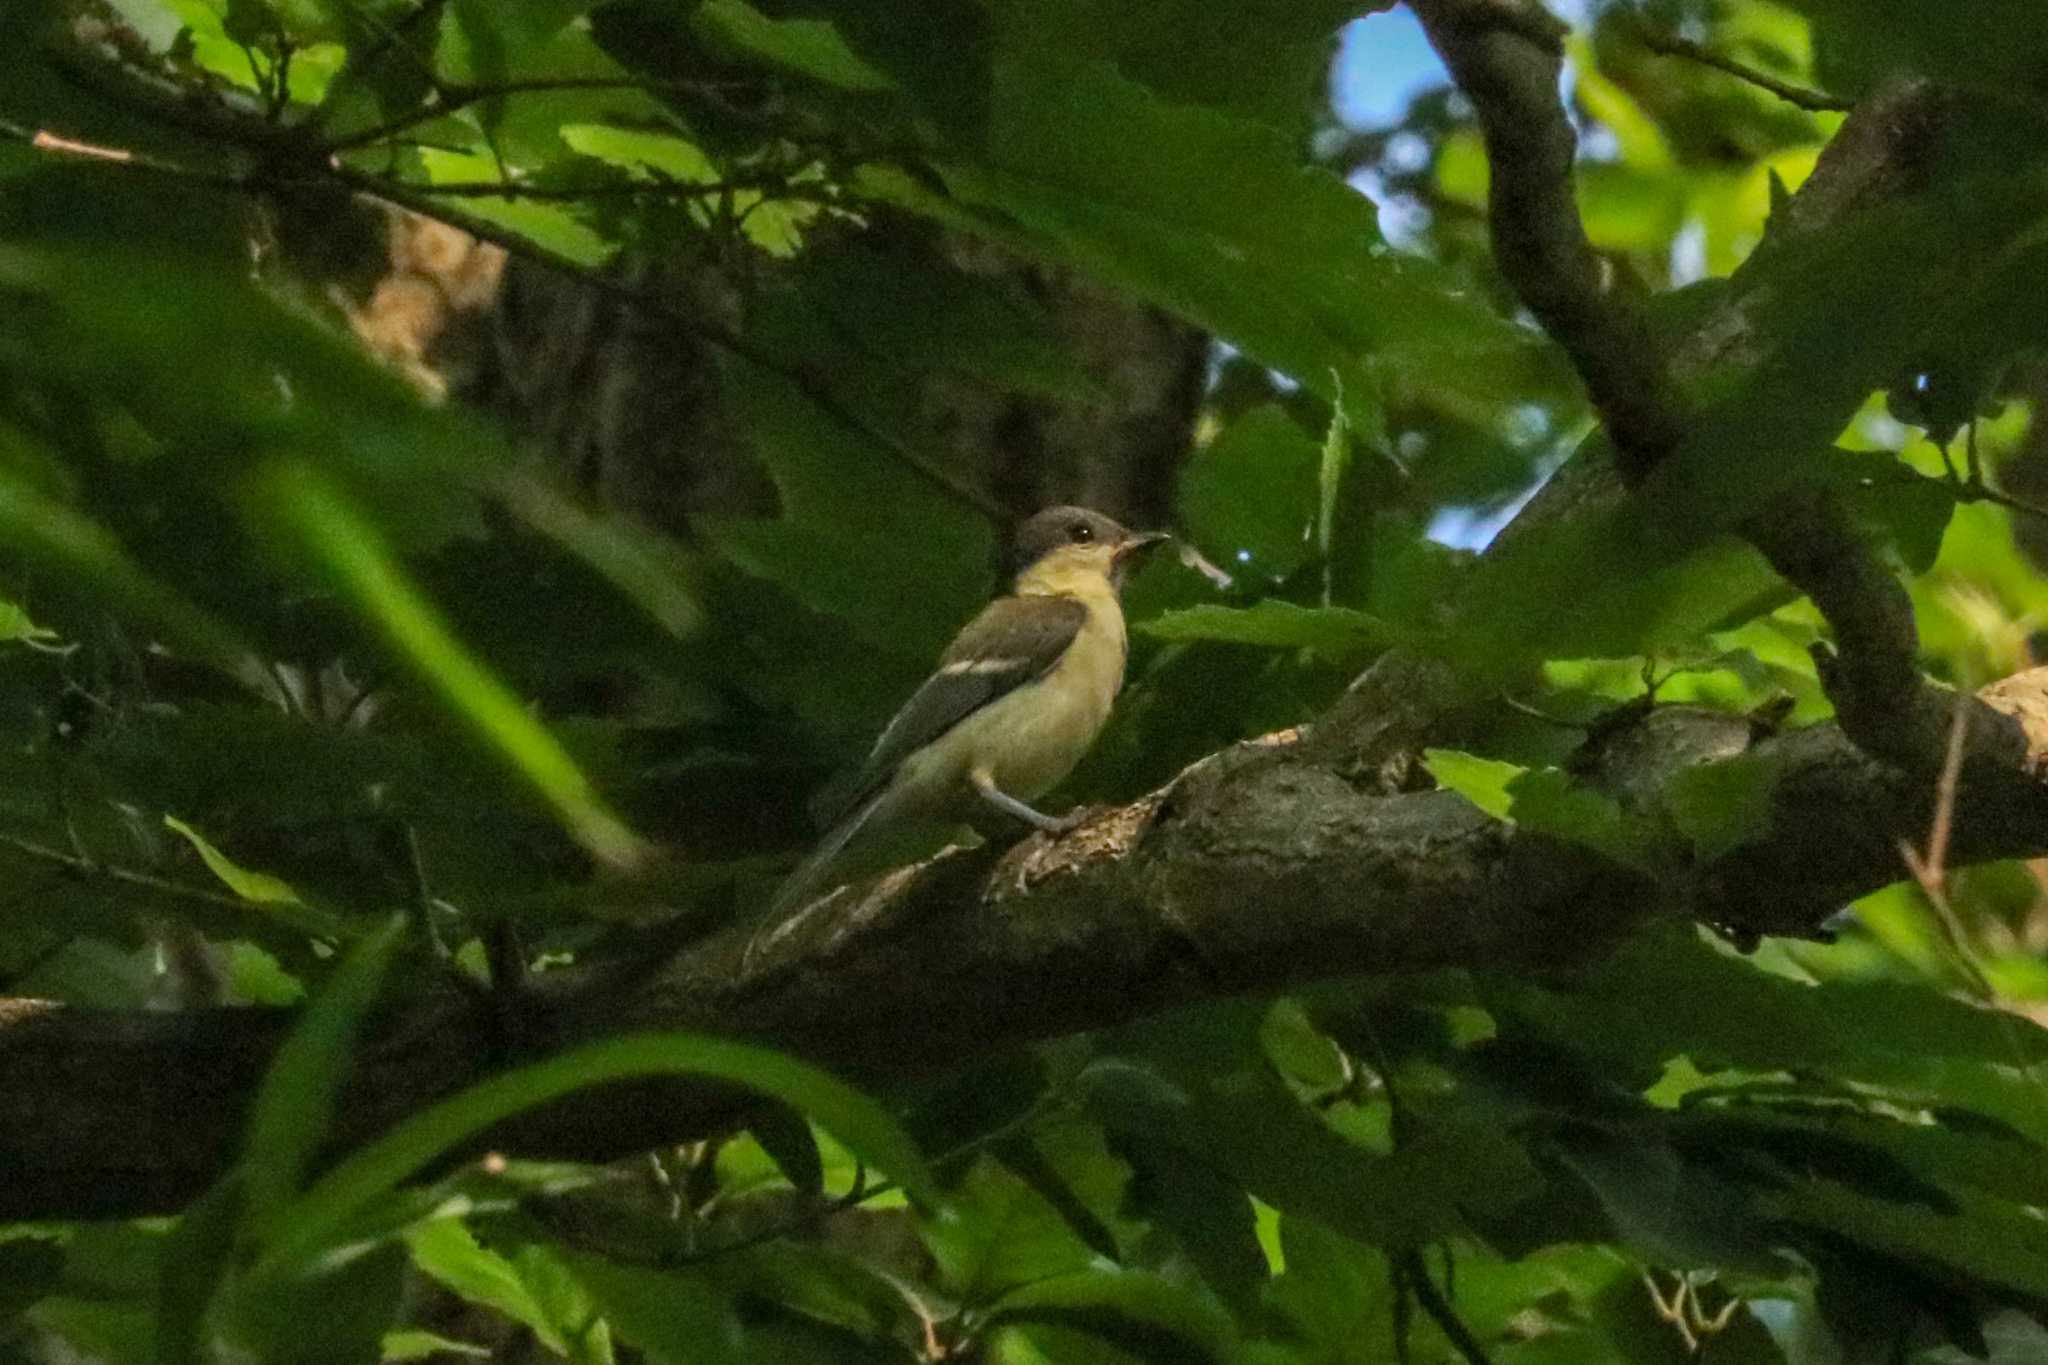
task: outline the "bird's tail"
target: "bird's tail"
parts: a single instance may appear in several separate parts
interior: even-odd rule
[[[879,829],[887,823],[887,814],[901,798],[893,788],[886,787],[855,807],[827,831],[804,861],[783,880],[769,903],[764,927],[772,927],[809,900],[827,884],[836,863],[861,834],[871,828]]]

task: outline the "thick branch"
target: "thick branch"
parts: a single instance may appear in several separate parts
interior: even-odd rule
[[[1461,90],[1472,100],[1482,129],[1490,167],[1489,216],[1495,261],[1533,315],[1572,357],[1633,481],[1675,447],[1685,427],[1648,326],[1637,310],[1618,301],[1619,275],[1593,251],[1577,212],[1571,174],[1577,140],[1557,96],[1562,57],[1561,34],[1540,8],[1513,0],[1413,0],[1412,6]]]
[[[1100,814],[1058,842],[1036,837],[1002,855],[962,849],[819,903],[748,950],[753,926],[741,924],[635,979],[588,971],[547,974],[515,1037],[537,1051],[642,1027],[699,1028],[770,1040],[872,1084],[939,1073],[1010,1045],[1114,1023],[1191,1000],[1277,990],[1335,976],[1454,968],[1536,970],[1593,959],[1662,905],[1683,905],[1747,932],[1807,932],[1847,900],[1900,878],[1896,839],[1924,835],[1933,801],[1929,787],[1865,756],[1832,725],[1797,731],[1753,746],[1745,719],[1686,707],[1653,711],[1627,743],[1609,742],[1591,779],[1647,812],[1673,773],[1747,751],[1774,771],[1770,819],[1746,845],[1658,886],[1583,849],[1496,822],[1446,791],[1374,795],[1333,772],[1294,734],[1250,743],[1198,763],[1161,792]],[[287,1017],[257,1009],[138,1014],[0,1001],[0,1202],[0,1218],[138,1213],[175,1207],[220,1174],[238,1142],[243,1111]],[[393,1024],[362,1065],[340,1110],[343,1142],[358,1141],[505,1060],[505,1021],[488,1005],[452,991]],[[741,1102],[730,1092],[668,1082],[590,1093],[533,1115],[495,1140],[532,1153],[599,1161],[732,1123]],[[1950,864],[2048,853],[2048,793],[2032,774],[2048,757],[2048,668],[1989,688],[1986,700],[2017,717],[2030,737],[2030,763],[1998,775],[1966,771],[1958,789]]]

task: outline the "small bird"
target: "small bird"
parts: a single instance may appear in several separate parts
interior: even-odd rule
[[[1049,817],[1030,804],[1065,779],[1103,729],[1123,680],[1128,645],[1119,594],[1127,573],[1146,552],[1169,538],[1164,532],[1132,532],[1104,514],[1061,505],[1037,513],[1018,526],[1006,561],[1013,583],[958,634],[931,675],[892,719],[832,811],[843,812],[813,852],[780,886],[769,909],[777,917],[820,890],[835,862],[853,843],[921,822],[966,818],[978,808],[990,808],[1051,833],[1072,828],[1077,816]]]

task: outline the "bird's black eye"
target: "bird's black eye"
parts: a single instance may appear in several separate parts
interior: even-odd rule
[[[1075,543],[1086,543],[1094,540],[1094,529],[1088,524],[1084,522],[1075,522],[1069,529],[1070,539]]]

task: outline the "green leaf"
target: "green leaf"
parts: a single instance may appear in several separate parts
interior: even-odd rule
[[[418,1269],[469,1302],[490,1308],[530,1328],[544,1345],[562,1356],[571,1356],[570,1333],[582,1324],[562,1322],[515,1262],[482,1246],[459,1219],[442,1217],[418,1223],[406,1231],[404,1239]]]
[[[1752,1214],[1743,1191],[1707,1169],[1683,1162],[1672,1150],[1632,1135],[1588,1134],[1561,1144],[1558,1159],[1585,1182],[1612,1223],[1617,1238],[1651,1263],[1743,1270],[1762,1275],[1783,1274],[1792,1267],[1767,1227]]]
[[[880,166],[862,168],[855,188],[1092,274],[1208,327],[1328,400],[1378,392],[1380,372],[1398,373],[1407,393],[1425,406],[1464,410],[1477,395],[1560,393],[1555,363],[1536,339],[1467,297],[1432,263],[1369,250],[1379,237],[1373,206],[1326,171],[1305,167],[1289,139],[1268,125],[1162,99],[1105,64],[1058,53],[998,54],[988,138],[940,160],[948,196]]]
[[[784,515],[780,520],[709,520],[700,528],[727,557],[747,571],[778,583],[814,610],[842,617],[873,645],[929,663],[953,632],[986,601],[985,566],[994,561],[993,540],[986,523],[906,465],[902,457],[824,407],[790,379],[736,360],[725,368],[730,398],[777,487]]]
[[[1240,1188],[1171,1145],[1125,1137],[1116,1147],[1134,1166],[1130,1197],[1135,1213],[1171,1234],[1209,1287],[1242,1318],[1249,1315],[1268,1279],[1267,1262],[1257,1239],[1253,1200]]]
[[[1340,659],[1365,650],[1383,648],[1392,642],[1392,628],[1365,613],[1338,607],[1306,607],[1278,599],[1265,599],[1243,609],[1206,604],[1169,612],[1134,625],[1136,632],[1167,641],[1205,641],[1289,649],[1313,649]]]
[[[366,1365],[379,1359],[384,1338],[395,1324],[406,1283],[406,1257],[402,1247],[384,1244],[335,1265],[308,1269],[302,1274],[241,1282],[231,1300],[230,1339],[223,1354],[285,1365]]]
[[[1227,565],[1232,573],[1275,582],[1286,579],[1310,556],[1327,524],[1315,510],[1319,455],[1313,442],[1280,405],[1267,402],[1240,416],[1193,456],[1182,473],[1178,487],[1178,503],[1185,531],[1205,552]]]
[[[1091,1063],[1080,1076],[1090,1110],[1112,1129],[1171,1147],[1286,1215],[1311,1218],[1363,1242],[1386,1246],[1412,1246],[1462,1230],[1465,1202],[1501,1209],[1529,1193],[1540,1181],[1524,1154],[1501,1134],[1480,1127],[1432,1126],[1389,1156],[1378,1156],[1345,1138],[1300,1102],[1275,1074],[1258,1046],[1256,1017],[1237,1008],[1210,1006],[1134,1032],[1150,1065],[1110,1057]]]
[[[1042,1190],[991,1155],[975,1162],[951,1190],[948,1217],[919,1219],[919,1236],[935,1262],[937,1283],[947,1293],[969,1303],[982,1304],[1015,1287],[1090,1267],[1104,1254],[1090,1242],[1117,1247],[1114,1211],[1124,1188],[1126,1171],[1091,1126],[1045,1125],[1038,1132],[1051,1189]]]
[[[1047,1278],[1008,1292],[991,1307],[988,1320],[991,1326],[1009,1322],[1046,1322],[1077,1328],[1101,1337],[1143,1359],[1157,1362],[1225,1361],[1232,1360],[1237,1337],[1227,1313],[1199,1295],[1158,1275],[1132,1270],[1108,1271],[1093,1270]]]
[[[858,1256],[781,1238],[730,1256],[718,1256],[711,1265],[715,1273],[738,1293],[766,1300],[812,1321],[840,1328],[870,1342],[889,1339],[915,1319],[905,1285],[886,1269]]]
[[[243,1150],[244,1195],[238,1240],[249,1247],[267,1247],[291,1233],[289,1210],[299,1195],[306,1172],[328,1134],[336,1095],[346,1073],[350,1049],[363,1018],[375,1000],[387,970],[403,939],[407,921],[395,915],[351,948],[280,1047],[254,1102]]]
[[[1530,771],[1519,765],[1452,750],[1433,748],[1424,750],[1424,766],[1441,788],[1456,792],[1488,815],[1501,820],[1509,820],[1512,807],[1510,785]]]
[[[115,612],[166,633],[171,639],[232,677],[254,685],[260,674],[253,648],[233,630],[154,577],[131,557],[115,536],[93,520],[38,490],[9,464],[13,461],[29,462],[23,436],[0,421],[0,543],[93,593]]]
[[[1786,0],[1791,8],[1813,18],[1824,74],[1856,81],[1852,88],[1867,88],[1901,68],[2002,97],[2017,91],[2043,91],[2043,63],[2048,60],[2048,40],[2041,35],[2038,9],[2028,0],[1980,0],[1959,10],[1933,9],[1904,0]]]
[[[1814,1226],[1910,1263],[1932,1263],[1973,1283],[1993,1285],[2037,1299],[2048,1292],[2048,1240],[2032,1210],[1996,1206],[1971,1191],[1960,1192],[1953,1212],[1872,1199],[1831,1179],[1806,1179],[1762,1200],[1764,1208],[1775,1216]]]
[[[756,1358],[748,1350],[734,1302],[708,1275],[658,1271],[608,1262],[585,1254],[570,1254],[564,1258],[617,1335],[644,1350],[649,1358],[664,1365],[747,1365]]]
[[[232,1171],[182,1213],[166,1242],[157,1301],[156,1365],[200,1365],[211,1358],[206,1335],[208,1316],[220,1288],[230,1275],[238,1225],[245,1219],[244,1194],[247,1182],[240,1170]]]
[[[60,638],[56,632],[36,624],[22,608],[15,603],[0,599],[0,643],[21,643],[33,646],[49,644]]]
[[[748,1130],[773,1161],[784,1177],[799,1192],[813,1196],[821,1195],[824,1187],[823,1163],[815,1137],[803,1115],[783,1106],[767,1105],[749,1120]]]
[[[1696,857],[1703,863],[1719,857],[1768,832],[1773,794],[1780,769],[1768,761],[1746,755],[1682,769],[1665,787],[1665,806],[1682,833],[1692,842]]]
[[[195,850],[210,871],[235,894],[255,905],[301,906],[303,902],[288,882],[269,874],[246,869],[235,863],[188,824],[167,813],[163,818],[164,825],[185,839]]]
[[[704,1075],[748,1087],[804,1110],[874,1167],[896,1179],[913,1198],[937,1208],[941,1201],[934,1180],[914,1145],[889,1116],[873,1102],[821,1070],[767,1049],[684,1033],[652,1033],[595,1043],[488,1079],[408,1119],[322,1176],[278,1220],[287,1231],[269,1247],[266,1259],[273,1267],[293,1264],[317,1255],[344,1231],[350,1217],[443,1154],[509,1116],[585,1088],[612,1081],[659,1075]]]
[[[830,24],[810,19],[774,20],[740,0],[704,0],[690,17],[699,32],[742,53],[841,90],[872,93],[896,90],[896,82],[861,58]]]
[[[592,268],[604,266],[618,250],[618,244],[581,220],[569,206],[523,198],[465,194],[448,202],[462,213],[506,229],[573,265]],[[418,153],[432,183],[474,185],[502,178],[498,165],[487,153],[428,147]],[[423,194],[432,200],[430,189]]]
[[[66,1261],[64,1249],[56,1238],[44,1236],[12,1236],[0,1241],[0,1322],[11,1322],[60,1283]]]
[[[1424,765],[1442,788],[1455,791],[1487,814],[1535,831],[1589,847],[1618,862],[1648,871],[1657,861],[1654,826],[1647,820],[1624,811],[1613,797],[1580,783],[1558,768],[1526,769],[1518,765],[1450,750],[1425,749]]]
[[[1655,827],[1651,819],[1626,812],[1615,798],[1584,784],[1559,769],[1547,768],[1530,771],[1514,779],[1508,789],[1511,800],[1509,816],[1520,827],[1589,847],[1615,862],[1646,871],[1654,870],[1659,860]]]
[[[280,458],[265,462],[249,485],[252,511],[267,522],[288,528],[309,558],[360,613],[380,629],[399,656],[439,693],[445,705],[548,802],[569,832],[597,859],[617,869],[643,864],[648,850],[636,834],[612,811],[556,737],[453,634],[389,550],[378,531],[332,479],[305,461]]]
[[[1196,0],[1007,0],[996,7],[1003,44],[1065,55],[1083,54],[1112,61],[1123,75],[1177,101],[1210,105],[1270,124],[1290,136],[1306,137],[1311,130],[1306,92],[1319,89],[1328,77],[1335,30],[1374,5],[1347,0],[1247,0],[1223,6]]]
[[[991,1155],[1007,1170],[1021,1180],[1052,1208],[1078,1240],[1098,1256],[1113,1263],[1123,1258],[1114,1234],[1076,1194],[1028,1135],[1018,1135],[991,1147]]]
[[[222,853],[187,823],[166,813],[162,823],[192,846],[210,871],[241,898],[310,937],[336,943],[350,936],[349,926],[339,915],[321,907],[307,904],[288,883],[276,877],[242,868]]]
[[[893,372],[875,376],[876,382],[921,389],[930,370],[968,374],[997,386],[1078,404],[1102,401],[1103,389],[1056,331],[1044,307],[1011,280],[978,276],[910,251],[889,252],[857,243],[811,252],[805,276],[805,294],[832,329],[884,360]],[[907,411],[894,428],[915,430],[918,416]]]
[[[1496,1018],[1605,1063],[1623,1086],[1640,1090],[1656,1082],[1670,1058],[1687,1055],[1702,1072],[1727,1068],[1832,1077],[1890,1096],[1891,1102],[1969,1111],[2048,1145],[2048,1120],[2039,1102],[2048,1067],[2048,1030],[2004,1011],[1989,1011],[1952,999],[1925,985],[1904,982],[1796,981],[1760,969],[1701,940],[1691,926],[1667,926],[1645,932],[1567,990],[1551,991],[1523,983],[1490,981],[1486,1005]]]
[[[461,1341],[420,1329],[406,1329],[387,1333],[383,1339],[381,1360],[387,1365],[422,1360],[439,1355],[464,1356],[488,1360],[494,1353],[490,1347]]]
[[[684,184],[716,183],[721,177],[718,166],[694,143],[673,135],[598,125],[566,125],[559,130],[563,141],[573,150],[622,168],[643,172],[653,171],[659,178]]]

